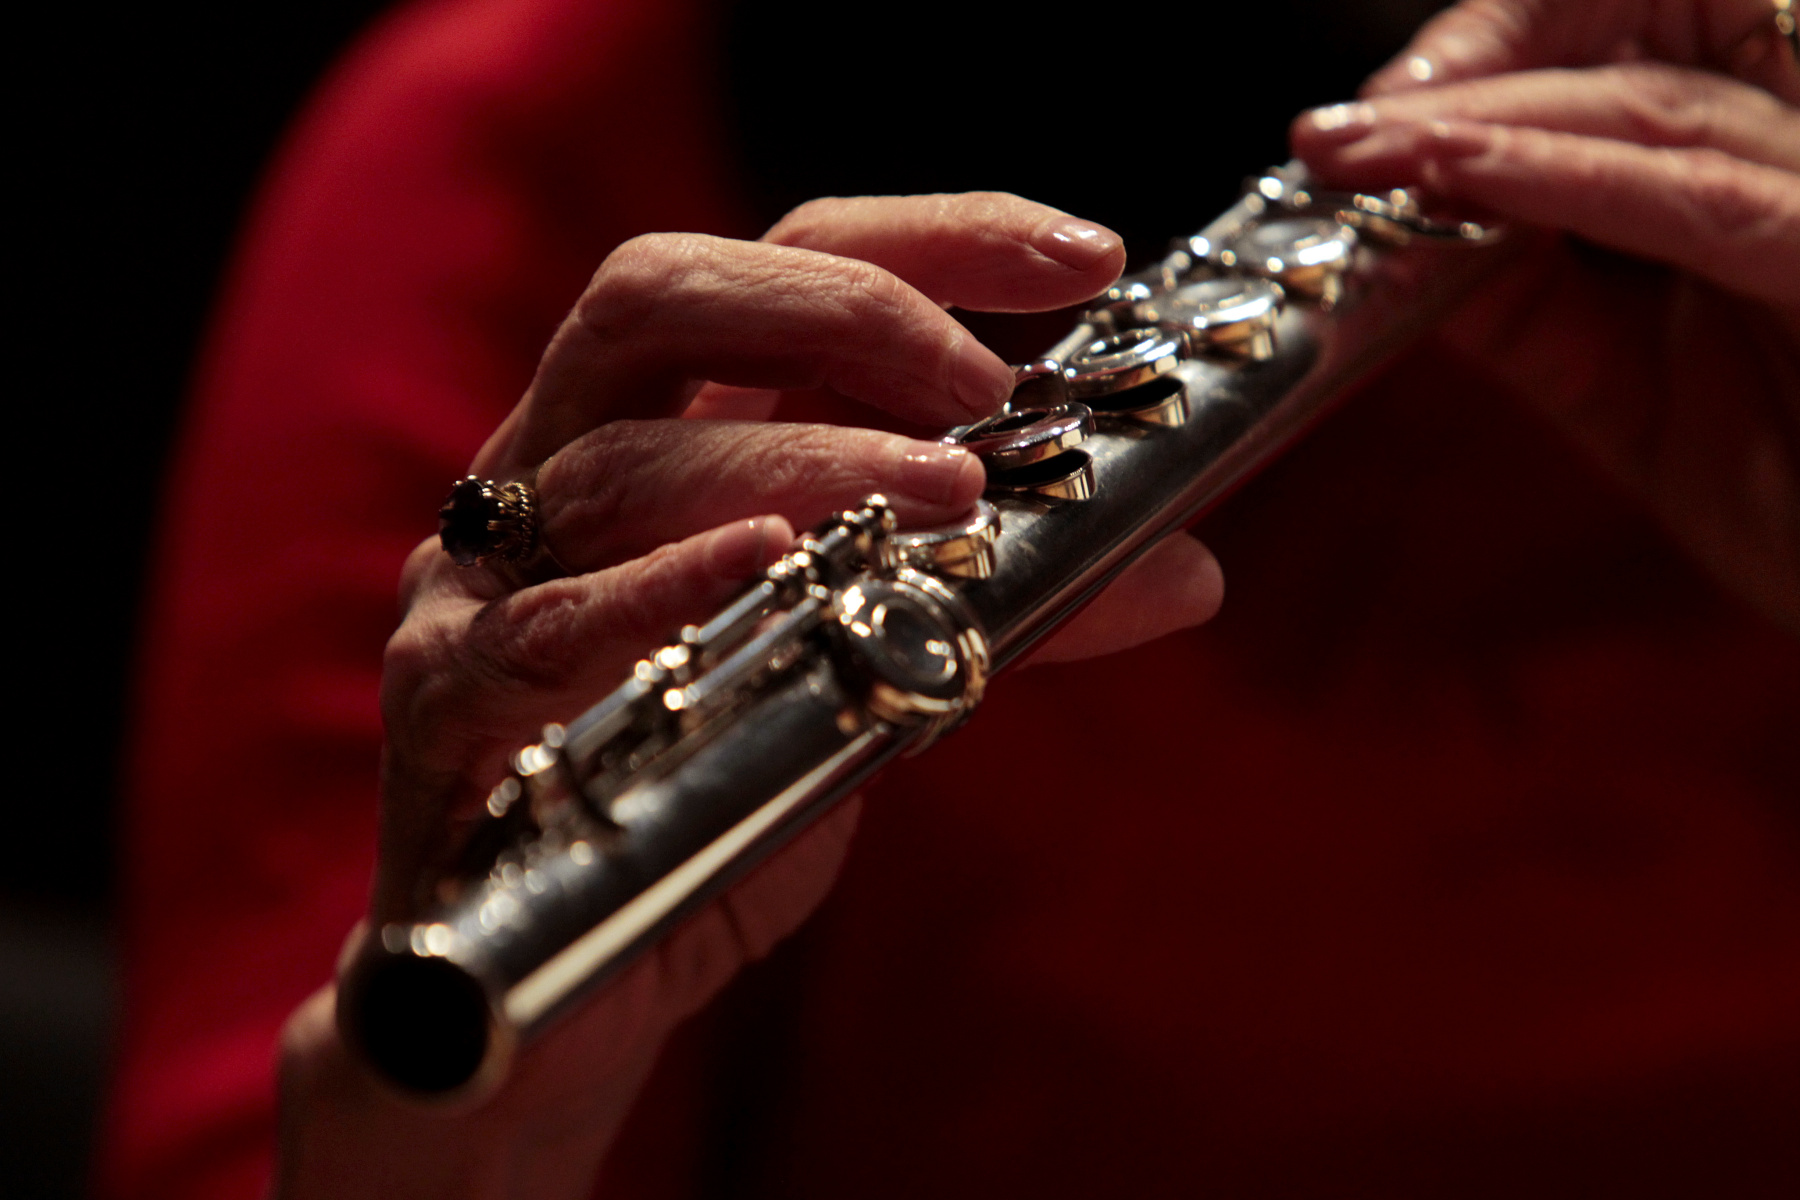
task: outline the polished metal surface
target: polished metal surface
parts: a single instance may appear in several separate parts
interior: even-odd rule
[[[903,567],[890,578],[853,583],[834,596],[834,612],[843,631],[843,648],[853,672],[868,681],[864,705],[875,719],[903,726],[956,721],[973,710],[984,690],[989,662],[986,639],[958,593],[930,574]]]
[[[992,573],[995,564],[994,547],[1001,532],[999,512],[985,499],[977,502],[975,510],[964,519],[934,528],[899,532],[886,537],[881,545],[881,565],[890,570],[906,567],[964,578],[984,578]]]
[[[1230,240],[1220,255],[1221,262],[1280,283],[1286,291],[1333,305],[1341,296],[1343,280],[1359,240],[1355,228],[1320,217],[1279,217],[1255,224]]]
[[[459,567],[495,563],[516,563],[526,561],[539,546],[538,507],[535,491],[528,483],[516,481],[503,484],[469,475],[452,486],[439,511],[441,545]]]
[[[1057,456],[1080,445],[1093,435],[1095,429],[1092,412],[1085,405],[1066,403],[1049,408],[1024,408],[1009,406],[1008,410],[946,435],[943,440],[947,443],[963,446],[980,457],[990,469],[1004,471],[1029,466]]]
[[[1138,386],[1174,370],[1188,351],[1184,335],[1149,326],[1125,329],[1093,339],[1069,356],[1065,373],[1070,395],[1080,399],[1110,394]]]
[[[1191,414],[1184,383],[1177,377],[1162,377],[1150,383],[1106,396],[1091,398],[1091,405],[1102,428],[1127,429],[1142,426],[1176,427],[1185,424]]]
[[[1085,501],[1094,495],[1095,483],[1091,456],[1080,450],[1072,450],[1062,455],[1014,470],[990,473],[988,483],[989,495],[1032,498],[1042,502]]]
[[[899,752],[918,750],[970,715],[991,676],[1057,628],[1154,542],[1206,510],[1320,418],[1334,397],[1476,283],[1491,256],[1458,253],[1494,239],[1484,227],[1433,225],[1405,195],[1321,198],[1291,165],[1257,178],[1236,206],[1096,302],[1087,319],[1037,361],[1017,370],[1014,402],[998,418],[946,434],[982,453],[990,475],[987,500],[964,521],[934,530],[898,531],[881,496],[824,522],[720,613],[649,654],[611,695],[515,756],[512,774],[495,788],[462,870],[441,880],[429,910],[372,932],[344,963],[337,1019],[348,1041],[386,1078],[415,1095],[470,1095],[504,1076],[511,1053]]]
[[[1130,319],[1185,336],[1189,355],[1213,353],[1260,360],[1272,357],[1274,344],[1273,330],[1286,294],[1278,284],[1267,279],[1225,275],[1183,285],[1135,304]]]

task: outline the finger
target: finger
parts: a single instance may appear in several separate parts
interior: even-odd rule
[[[488,600],[461,589],[458,568],[442,565],[434,587],[424,588],[385,652],[382,700],[390,750],[410,772],[411,786],[427,795],[460,793],[491,784],[501,756],[530,738],[544,722],[564,719],[618,682],[636,659],[687,623],[704,620],[743,589],[747,579],[782,555],[794,535],[784,518],[773,516],[729,523],[607,570],[548,582]]]
[[[1202,624],[1216,615],[1224,596],[1223,576],[1216,559],[1206,547],[1190,536],[1178,533],[1163,540],[1128,567],[1098,598],[1028,657],[1029,665],[1071,661],[1116,652],[1191,626]]]
[[[1582,70],[1538,70],[1418,90],[1354,104],[1334,105],[1300,115],[1291,128],[1294,152],[1315,166],[1328,167],[1333,150],[1364,138],[1381,126],[1442,120],[1458,120],[1531,127],[1660,147],[1706,148],[1765,165],[1800,171],[1800,113],[1758,88],[1708,72],[1653,63],[1636,63]]]
[[[566,720],[615,686],[637,658],[687,623],[705,619],[743,589],[745,579],[778,557],[792,539],[792,529],[779,516],[721,526],[614,569],[539,585],[486,602],[459,588],[460,575],[441,558],[434,587],[424,588],[385,651],[381,701],[385,730],[381,848],[373,911],[382,921],[412,910],[423,899],[415,890],[438,876],[455,848],[461,818],[479,810],[480,798],[504,773],[507,755],[535,737],[545,722]]]
[[[475,471],[488,476],[523,472],[607,419],[671,415],[683,408],[700,380],[757,388],[826,388],[921,424],[952,425],[995,411],[1011,392],[1012,371],[936,304],[888,271],[864,262],[803,249],[696,235],[657,234],[636,238],[612,252],[552,341],[515,418],[479,454]]]
[[[803,529],[877,491],[887,497],[903,526],[937,525],[971,509],[986,483],[981,461],[964,449],[871,430],[813,425],[672,420],[649,422],[614,422],[581,438],[547,462],[538,477],[544,543],[573,571],[586,571],[634,558],[691,531],[762,513],[778,513]]]
[[[724,420],[764,422],[773,419],[784,393],[776,389],[735,388],[714,384],[707,384],[702,387],[681,415],[690,419]]]
[[[1793,173],[1736,159],[1709,149],[1660,149],[1546,130],[1458,121],[1379,127],[1359,142],[1334,150],[1321,168],[1333,178],[1421,182],[1442,195],[1484,207],[1512,219],[1561,229],[1608,248],[1684,268],[1740,294],[1780,304],[1800,303],[1800,187]]]
[[[1594,65],[1636,56],[1680,64],[1724,68],[1745,39],[1774,21],[1769,0],[1670,0],[1661,4],[1639,0],[1466,0],[1425,23],[1404,50],[1367,80],[1362,94],[1376,96],[1454,81],[1540,67]]]
[[[689,962],[681,969],[671,960],[664,969],[674,980],[691,980],[700,984],[683,988],[696,1008],[737,966],[763,958],[783,939],[792,934],[826,897],[841,869],[860,818],[861,800],[854,796],[835,807],[726,892],[714,910],[719,922],[712,931],[696,931],[694,942],[711,941],[711,946],[678,944],[680,935],[671,940],[670,960],[685,956]]]
[[[890,270],[937,303],[981,311],[1034,312],[1061,308],[1093,297],[1116,279],[1126,263],[1123,241],[1116,233],[1053,208],[1004,193],[969,193],[957,195],[833,198],[810,201],[787,215],[764,236],[766,241],[864,260]]]

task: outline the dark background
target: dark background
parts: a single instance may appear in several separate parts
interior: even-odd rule
[[[24,519],[10,531],[18,631],[25,635],[13,679],[27,714],[13,747],[26,766],[6,805],[7,870],[0,872],[0,1191],[18,1200],[79,1195],[107,1056],[114,997],[110,927],[117,784],[139,605],[167,452],[176,431],[190,364],[243,212],[287,122],[333,57],[388,5],[367,0],[318,0],[306,6],[229,5],[41,11],[17,36],[13,193],[25,201],[15,232],[22,320],[12,344]],[[865,10],[837,3],[746,0],[722,15],[731,106],[746,189],[769,219],[810,195],[1004,188],[1044,200],[1119,228],[1140,260],[1229,201],[1243,173],[1283,157],[1285,121],[1302,106],[1344,98],[1437,4],[1430,0],[1301,0],[1096,6],[1079,21],[1032,5],[930,1]]]

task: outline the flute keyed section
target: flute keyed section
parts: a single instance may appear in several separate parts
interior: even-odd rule
[[[1350,196],[1313,192],[1296,166],[1255,178],[1239,202],[1200,232],[1176,242],[1160,263],[1113,286],[1055,348],[1018,370],[1012,401],[997,417],[944,435],[983,456],[989,492],[968,518],[929,530],[900,531],[881,496],[823,522],[717,615],[649,653],[610,695],[517,753],[457,871],[439,881],[435,908],[371,932],[341,971],[339,1021],[347,1039],[388,1080],[417,1096],[469,1095],[499,1081],[519,1041],[533,1037],[897,754],[924,748],[974,712],[992,675],[1054,631],[1158,539],[1200,514],[1301,434],[1348,385],[1482,275],[1482,259],[1439,248],[1488,245],[1492,230],[1429,222],[1408,195]]]

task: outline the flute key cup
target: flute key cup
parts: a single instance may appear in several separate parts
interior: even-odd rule
[[[1095,398],[1089,402],[1099,420],[1111,428],[1143,426],[1161,428],[1172,428],[1185,424],[1190,414],[1186,385],[1176,376],[1165,376],[1149,383],[1108,396]]]
[[[1008,494],[1045,501],[1086,501],[1095,494],[1096,484],[1091,455],[1081,450],[1070,450],[1061,455],[1009,471],[990,472],[987,486],[990,493]]]
[[[980,457],[990,473],[1011,471],[1056,457],[1079,446],[1093,435],[1095,429],[1093,414],[1084,404],[1072,403],[1050,408],[1009,409],[945,436],[942,440],[947,444],[962,446]]]
[[[1122,331],[1096,340],[1071,355],[1065,370],[1070,395],[1077,401],[1112,394],[1142,385],[1174,370],[1188,354],[1184,335],[1156,328],[1137,328]]]
[[[1203,280],[1135,304],[1131,315],[1137,324],[1157,327],[1186,338],[1191,354],[1211,353],[1231,358],[1265,361],[1274,355],[1274,330],[1285,294],[1279,284],[1264,278],[1227,276]]]
[[[980,500],[970,515],[957,521],[926,529],[903,531],[889,535],[880,546],[880,563],[886,569],[912,568],[964,578],[982,579],[992,576],[996,564],[994,548],[1002,529],[999,511],[987,500]]]
[[[1268,221],[1257,225],[1232,240],[1220,257],[1230,256],[1228,266],[1275,281],[1286,290],[1329,307],[1342,298],[1344,274],[1349,270],[1358,239],[1354,229],[1327,218],[1295,217]]]

